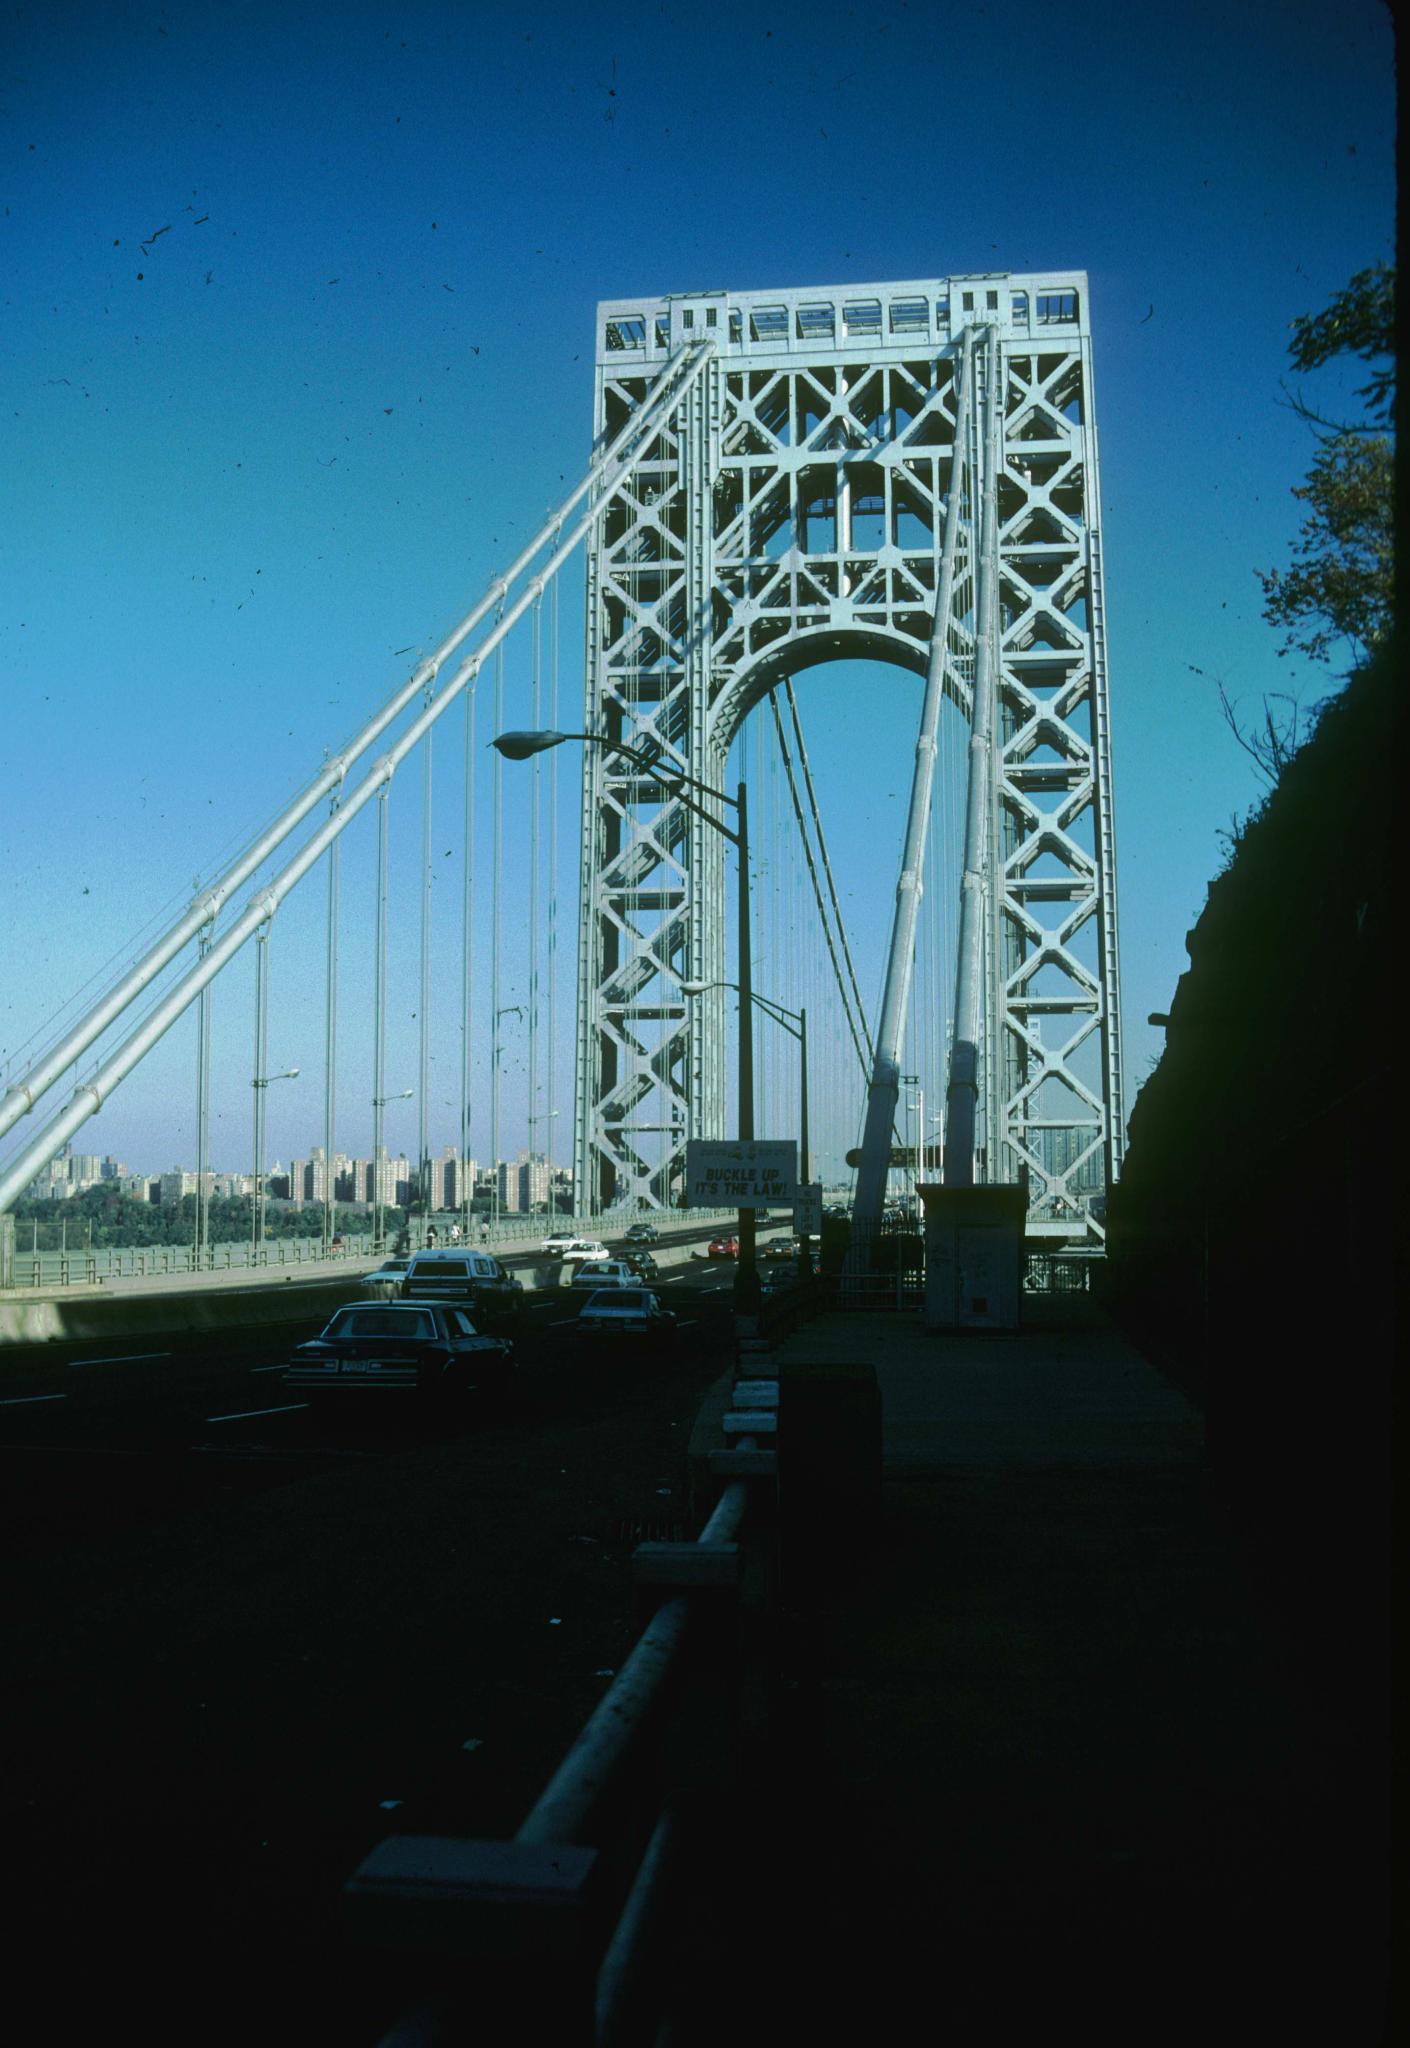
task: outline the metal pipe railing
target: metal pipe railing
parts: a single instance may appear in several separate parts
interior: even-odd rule
[[[694,1595],[683,1591],[665,1598],[513,1839],[517,1849],[579,1853],[603,1828],[603,1813],[614,1787],[631,1765],[679,1670],[693,1634]],[[615,1916],[589,1953],[599,1956],[581,2014],[583,2033],[571,2037],[606,2048],[636,2037],[638,1995],[648,1974],[649,1952],[663,1908],[682,1831],[675,1800],[667,1794],[652,1824]],[[725,1485],[694,1547],[733,1553],[747,1526],[751,1482],[738,1478]],[[406,2048],[409,2043],[441,2038],[437,2017],[424,2009],[404,2017],[382,2039],[382,2048]],[[735,1451],[756,1451],[755,1437],[743,1436],[730,1446]],[[503,1899],[504,1865],[496,1861],[495,1899]],[[532,2010],[523,2011],[532,2031]]]

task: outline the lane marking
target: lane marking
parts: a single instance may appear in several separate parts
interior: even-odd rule
[[[219,1423],[305,1409],[311,1404],[299,1403],[248,1411],[241,1411],[204,1418],[208,1424]]]
[[[281,1372],[287,1369],[284,1362],[249,1369],[251,1376],[273,1372]]]
[[[174,1355],[167,1350],[159,1353],[135,1354],[70,1360],[70,1366],[75,1367],[93,1365],[152,1361],[169,1358]]]
[[[21,1397],[10,1397],[0,1401],[0,1406],[19,1405],[28,1405],[37,1403],[66,1400],[67,1396],[63,1393],[39,1396]]]
[[[697,1326],[699,1319],[689,1319],[677,1322],[677,1328],[682,1330]]]

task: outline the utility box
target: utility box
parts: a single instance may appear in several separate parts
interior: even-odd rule
[[[925,1213],[925,1275],[924,1326],[928,1329],[1017,1329],[1020,1319],[1028,1190],[1022,1186],[1001,1184],[964,1187],[923,1186],[919,1189]]]

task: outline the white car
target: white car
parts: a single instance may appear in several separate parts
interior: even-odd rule
[[[658,1297],[648,1290],[612,1286],[594,1293],[585,1303],[577,1319],[576,1330],[580,1335],[597,1337],[618,1334],[633,1336],[674,1334],[677,1326],[675,1315],[661,1307]]]
[[[410,1257],[394,1257],[385,1260],[383,1264],[365,1276],[362,1283],[365,1293],[375,1299],[397,1299],[400,1295],[402,1282],[410,1264]]]
[[[570,1283],[573,1289],[595,1288],[602,1289],[617,1288],[640,1289],[640,1277],[625,1261],[603,1258],[599,1259],[585,1259],[576,1266]]]
[[[566,1262],[575,1263],[585,1260],[595,1260],[606,1259],[611,1256],[605,1242],[583,1238],[575,1238],[567,1241],[559,1256]]]
[[[547,1236],[542,1242],[541,1248],[544,1253],[563,1257],[569,1249],[581,1241],[573,1233],[565,1231],[555,1231]]]

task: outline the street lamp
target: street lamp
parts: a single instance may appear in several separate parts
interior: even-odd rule
[[[741,780],[734,797],[640,749],[603,734],[544,731],[512,731],[499,735],[490,743],[507,759],[521,761],[573,739],[617,754],[660,783],[672,797],[710,825],[735,846],[738,857],[738,989],[742,1000],[738,1048],[738,1137],[745,1142],[754,1138],[754,1108],[752,1022],[752,962],[750,933],[747,787]],[[738,1211],[739,1254],[734,1289],[734,1304],[737,1317],[758,1317],[762,1295],[757,1268],[755,1211],[750,1208]],[[688,793],[698,789],[713,802],[733,806],[738,821],[733,829]]]
[[[273,1082],[298,1077],[300,1069],[295,1067],[277,1074],[252,1076],[252,1087],[255,1092],[255,1166],[252,1196],[251,1264],[256,1262],[257,1250],[263,1233],[265,1140],[266,1132],[266,1091]]]
[[[373,1200],[374,1250],[382,1250],[382,1155],[385,1149],[383,1141],[383,1111],[387,1103],[411,1098],[414,1091],[409,1088],[397,1093],[372,1098],[373,1118]]]
[[[808,1074],[806,1007],[795,1013],[772,999],[753,991],[751,998],[753,1004],[781,1026],[800,1042],[800,1186],[810,1185]],[[692,998],[716,988],[738,989],[739,985],[728,981],[705,983],[684,980],[680,985],[681,994]],[[812,1276],[812,1260],[806,1229],[801,1236],[800,1271],[804,1280]]]

